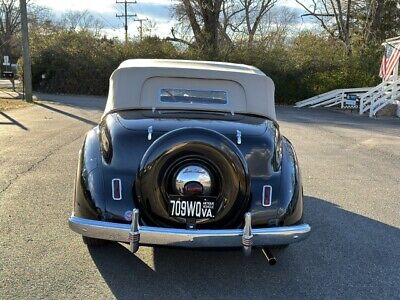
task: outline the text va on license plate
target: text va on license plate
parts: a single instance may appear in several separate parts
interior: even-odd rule
[[[215,205],[215,201],[208,201],[205,198],[204,201],[198,201],[182,199],[170,199],[170,215],[174,217],[195,218],[214,218]]]

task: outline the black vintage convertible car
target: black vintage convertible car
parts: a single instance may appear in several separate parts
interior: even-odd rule
[[[140,245],[160,245],[184,247],[243,247],[247,253],[254,247],[284,246],[304,239],[310,234],[310,226],[303,223],[303,188],[297,160],[292,144],[280,134],[275,114],[274,99],[274,85],[271,79],[255,67],[228,63],[172,60],[129,60],[122,63],[111,76],[109,94],[105,111],[100,124],[88,132],[80,153],[75,184],[73,214],[69,219],[70,228],[83,236],[84,242],[90,245],[99,245],[108,240],[130,243],[130,250],[135,253]]]

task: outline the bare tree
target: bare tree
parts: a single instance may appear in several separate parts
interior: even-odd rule
[[[263,0],[259,1],[255,0],[240,0],[241,5],[244,9],[244,21],[246,26],[248,38],[248,43],[250,47],[253,43],[255,35],[263,19],[271,8],[276,4],[277,0]]]
[[[16,37],[20,27],[20,12],[17,0],[1,0],[0,3],[0,50],[3,55],[12,55],[13,49],[15,46],[16,41],[15,37]],[[19,44],[19,40],[17,43]]]
[[[220,30],[225,40],[232,40],[232,38],[238,38],[245,39],[250,47],[253,43],[256,35],[262,22],[264,21],[267,14],[277,2],[279,0],[224,0],[222,6],[222,17],[220,21]]]
[[[300,0],[295,1],[302,6],[307,12],[304,16],[311,16],[315,18],[326,32],[333,37],[338,39],[344,43],[347,55],[350,55],[352,51],[351,37],[352,29],[351,25],[353,20],[352,17],[352,0],[312,0],[311,1]]]
[[[221,12],[223,0],[180,0],[175,7],[174,13],[180,23],[180,27],[185,29],[185,23],[189,24],[193,37],[193,41],[188,40],[177,36],[175,27],[171,29],[171,36],[167,38],[167,40],[180,42],[191,46],[195,46],[212,59],[216,58],[218,56],[219,48],[220,24],[219,20]]]
[[[175,7],[174,13],[180,23],[181,28],[185,28],[183,24],[188,24],[191,30],[194,39],[194,43],[187,38],[177,37],[176,28],[171,29],[171,36],[166,39],[179,42],[189,45],[196,44],[201,50],[210,49],[210,56],[215,57],[219,49],[219,45],[225,43],[229,45],[233,44],[232,40],[240,36],[245,37],[249,45],[253,44],[257,32],[266,15],[277,2],[279,0],[184,0],[180,0]]]
[[[86,9],[85,11],[69,11],[62,15],[61,22],[60,21],[61,26],[70,30],[76,31],[77,30],[88,30],[92,31],[98,35],[103,27],[103,23],[88,12]]]
[[[399,30],[400,17],[400,1],[396,0],[353,0],[355,4],[354,11],[355,18],[359,20],[358,25],[359,34],[362,38],[363,46],[367,47],[371,44],[380,44],[384,39],[390,37],[385,34],[393,32],[393,28]],[[392,35],[396,35],[395,31]]]
[[[182,0],[183,5],[187,16],[191,25],[196,41],[199,41],[202,48],[208,52],[210,57],[216,57],[218,54],[218,42],[219,20],[220,13],[223,0]],[[197,11],[198,18],[197,19],[195,11]]]
[[[283,46],[290,35],[290,31],[296,30],[293,25],[297,24],[297,13],[293,9],[283,6],[279,6],[281,7],[276,7],[270,11],[268,13],[264,19],[260,24],[258,30],[257,38],[257,42],[261,44],[264,49],[273,48],[279,46]]]
[[[11,57],[12,61],[14,61],[21,56],[21,40],[20,36],[21,22],[21,18],[19,4],[19,0],[0,0],[0,56],[7,55]],[[41,30],[45,28],[54,28],[52,20],[52,16],[49,9],[38,5],[31,1],[27,1],[28,22],[31,31],[36,30]]]
[[[240,5],[239,1],[233,0],[225,0],[222,4],[222,19],[220,23],[219,29],[221,33],[221,37],[230,44],[232,44],[232,39],[234,39],[236,34],[241,32],[241,28],[244,22],[244,18],[241,16],[244,10],[244,6]]]

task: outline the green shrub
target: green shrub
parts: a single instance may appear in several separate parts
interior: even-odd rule
[[[378,72],[381,53],[381,49],[377,48],[363,49],[355,49],[351,57],[346,56],[340,43],[329,38],[310,32],[302,32],[289,41],[267,42],[256,44],[250,47],[245,43],[238,42],[233,45],[221,49],[221,56],[214,59],[232,62],[253,65],[259,68],[273,79],[276,86],[276,96],[277,102],[291,104],[297,101],[337,88],[373,86],[379,82]],[[127,45],[117,40],[112,40],[98,37],[87,31],[58,31],[45,34],[41,33],[35,33],[31,35],[33,84],[35,90],[53,93],[107,95],[109,77],[113,70],[123,61],[130,58],[170,58],[204,60],[206,56],[193,48],[179,49],[171,43],[155,37],[149,37],[140,42],[131,42]]]

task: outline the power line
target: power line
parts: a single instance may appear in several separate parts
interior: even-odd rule
[[[125,19],[124,27],[125,29],[125,42],[127,45],[128,39],[128,18],[131,17],[137,17],[137,15],[135,14],[128,14],[128,9],[127,11],[128,5],[129,4],[135,4],[138,2],[134,1],[129,1],[126,0],[122,1],[116,1],[117,4],[124,4],[124,13],[119,15],[117,14],[116,13],[116,17],[124,17]]]
[[[110,30],[111,28],[114,32],[118,30],[118,28],[109,21],[103,16],[99,13],[95,12],[98,17],[99,17],[106,23],[110,26]]]
[[[124,9],[122,8],[117,4],[115,5],[114,6],[117,11],[117,13],[122,14],[124,14]],[[122,27],[124,25],[123,22],[124,21],[121,21]]]
[[[117,11],[117,13],[124,14],[123,9],[121,9],[118,5],[114,5],[114,7]],[[120,26],[124,27],[124,22],[119,20],[118,18],[118,26]]]

